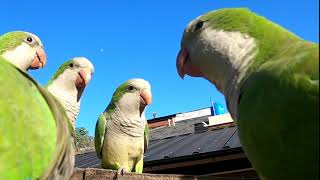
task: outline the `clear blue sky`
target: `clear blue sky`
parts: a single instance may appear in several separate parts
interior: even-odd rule
[[[33,32],[41,38],[47,52],[48,62],[45,68],[31,73],[41,84],[45,84],[63,62],[75,56],[84,56],[91,60],[95,67],[95,73],[91,82],[86,89],[82,97],[80,114],[76,123],[76,127],[86,127],[93,136],[96,119],[108,104],[113,93],[117,86],[128,79],[136,77],[144,78],[151,83],[153,94],[153,104],[147,108],[147,119],[152,118],[152,112],[156,111],[158,116],[162,116],[201,108],[210,106],[210,98],[225,105],[225,99],[210,83],[203,79],[186,77],[183,81],[179,79],[176,72],[175,61],[180,45],[180,41],[184,27],[189,21],[206,12],[216,9],[228,7],[248,7],[253,11],[283,26],[303,38],[315,42],[319,42],[319,0],[271,0],[267,1],[239,0],[228,1],[224,0],[203,0],[199,1],[191,0],[170,0],[148,1],[92,0],[64,1],[58,0],[49,2],[44,0],[21,1],[7,0],[1,3],[0,20],[0,34],[15,30],[23,30]]]

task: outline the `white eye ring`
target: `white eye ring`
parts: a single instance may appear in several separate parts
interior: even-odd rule
[[[26,38],[25,41],[26,43],[30,44],[34,44],[35,43],[34,39],[30,36]]]

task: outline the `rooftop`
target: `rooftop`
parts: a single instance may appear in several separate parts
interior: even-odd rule
[[[177,121],[174,125],[158,127],[150,130],[150,141],[149,146],[145,154],[144,163],[144,172],[148,173],[165,174],[175,174],[196,175],[200,175],[216,173],[220,174],[226,172],[232,172],[236,171],[246,177],[255,178],[256,175],[244,153],[238,137],[238,132],[233,122],[223,123],[219,125],[205,127],[202,122],[212,121],[212,116],[201,116],[199,117]],[[76,155],[75,166],[79,168],[100,168],[100,161],[95,152],[89,152],[87,153]],[[197,128],[200,124],[201,128]]]

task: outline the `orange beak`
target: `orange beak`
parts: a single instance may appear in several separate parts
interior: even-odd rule
[[[76,86],[79,87],[84,87],[90,82],[91,78],[91,72],[90,70],[86,68],[82,68],[78,73],[78,76],[76,80]]]
[[[140,97],[141,101],[140,101],[142,105],[147,106],[145,105],[150,105],[152,102],[152,94],[150,90],[149,89],[145,89],[140,93]]]
[[[182,48],[179,52],[176,61],[176,65],[177,71],[179,75],[182,79],[184,78],[185,74],[187,74],[191,76],[196,77],[203,76],[203,75],[200,69],[192,64],[190,60],[189,53],[189,52],[186,48]]]
[[[180,50],[177,57],[176,62],[176,66],[179,76],[183,79],[185,75],[184,66],[186,61],[188,57],[188,51],[185,49],[180,49]]]
[[[36,49],[36,53],[33,60],[32,61],[30,67],[30,69],[34,69],[43,68],[46,64],[46,56],[45,52],[43,48],[40,47]]]

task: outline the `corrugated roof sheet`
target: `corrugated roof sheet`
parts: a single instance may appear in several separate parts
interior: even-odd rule
[[[186,156],[202,154],[221,151],[228,149],[237,148],[241,147],[237,132],[236,127],[226,127],[221,129],[209,130],[202,132],[197,132],[159,139],[154,140],[150,141],[149,147],[145,155],[144,161],[146,165],[152,163],[153,161],[157,161],[173,159]],[[80,168],[93,167],[100,167],[100,161],[97,157],[95,152],[88,152],[90,153],[80,154],[76,155],[75,162],[75,166]]]
[[[222,150],[226,148],[234,148],[241,147],[240,143],[237,136],[235,127],[226,127],[226,128],[215,130],[209,130],[204,132],[198,133],[186,134],[169,138],[151,141],[148,149],[145,155],[145,160],[146,162],[150,161],[159,160],[166,158],[172,158],[210,152]]]

